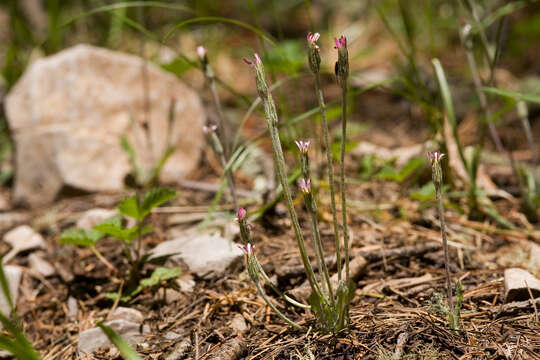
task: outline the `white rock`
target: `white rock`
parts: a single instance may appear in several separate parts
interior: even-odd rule
[[[128,343],[133,345],[141,342],[144,340],[144,336],[149,333],[150,329],[146,325],[142,327],[142,332],[139,331],[141,327],[139,323],[132,322],[121,319],[104,322],[105,324],[111,327],[115,331]],[[90,354],[98,349],[111,346],[110,342],[100,328],[96,327],[81,332],[79,336],[78,350],[81,355]]]
[[[505,303],[530,299],[528,288],[530,289],[534,298],[539,297],[540,295],[540,280],[527,271],[519,268],[510,268],[505,270],[504,275]]]
[[[78,305],[77,301],[73,296],[69,296],[67,301],[68,313],[68,319],[72,321],[73,321],[77,320],[78,314]]]
[[[169,142],[177,149],[165,164],[160,179],[167,182],[177,181],[196,168],[204,141],[202,130],[205,115],[198,95],[172,75],[151,64],[147,66],[149,90],[148,97],[150,105],[147,124],[149,136],[145,136],[142,123],[145,119],[145,100],[143,88],[142,60],[135,56],[87,45],[77,45],[52,56],[35,61],[27,70],[6,98],[6,113],[16,147],[16,173],[13,202],[34,205],[50,203],[64,185],[88,191],[119,190],[123,188],[125,176],[131,171],[131,165],[120,144],[120,138],[124,133],[135,148],[138,163],[148,170],[162,157]],[[168,130],[168,115],[172,97],[176,99],[174,111],[175,119],[172,129]]]
[[[55,274],[55,269],[49,262],[44,259],[40,255],[36,253],[31,253],[28,258],[29,265],[32,271],[42,275],[42,276],[47,277],[51,276]]]
[[[150,259],[154,259],[170,255],[170,260],[176,265],[184,263],[189,267],[190,271],[201,277],[209,275],[220,275],[236,260],[242,257],[243,253],[236,244],[216,234],[193,234],[181,236],[175,239],[161,243],[153,249]]]
[[[18,291],[22,275],[22,268],[16,266],[7,265],[3,267],[7,282],[8,282],[10,294],[14,306],[16,305],[18,297]],[[10,308],[9,303],[3,291],[0,288],[0,311],[3,315],[8,316],[10,312]]]
[[[38,248],[45,248],[45,243],[43,237],[37,232],[33,230],[30,226],[26,225],[21,225],[10,231],[4,235],[3,240],[10,245],[11,245],[12,249],[4,256],[3,260],[4,264],[10,260],[20,252]]]
[[[231,328],[232,328],[241,333],[242,333],[248,330],[248,327],[244,318],[241,314],[236,314],[232,320],[231,323]]]
[[[112,209],[94,208],[96,209],[91,209],[85,212],[79,219],[76,224],[76,227],[86,230],[90,230],[94,226],[99,224],[103,222],[109,218],[118,214],[118,212],[116,209]]]
[[[118,320],[122,319],[128,321],[138,323],[142,323],[144,320],[143,314],[139,311],[138,310],[126,307],[118,307],[113,313],[110,318],[110,320]]]

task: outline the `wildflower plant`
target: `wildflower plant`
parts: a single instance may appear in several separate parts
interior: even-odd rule
[[[341,244],[338,234],[337,212],[335,201],[332,162],[329,146],[328,133],[324,101],[320,84],[320,56],[317,41],[321,35],[309,33],[307,37],[309,66],[316,78],[316,87],[323,123],[328,160],[335,236],[338,267],[338,277],[337,288],[331,280],[328,268],[324,260],[324,251],[318,224],[317,205],[313,194],[311,174],[308,154],[310,141],[296,141],[300,154],[300,164],[302,176],[298,182],[298,187],[303,195],[306,208],[309,216],[318,269],[318,277],[315,273],[307,254],[305,242],[294,206],[288,182],[284,156],[279,134],[279,121],[275,103],[268,87],[264,66],[258,54],[254,53],[254,59],[243,60],[254,69],[257,92],[263,104],[265,117],[271,140],[275,167],[282,189],[284,198],[291,220],[307,279],[311,289],[310,308],[314,311],[319,325],[323,331],[337,333],[349,324],[348,308],[353,293],[349,273],[349,259],[344,180],[344,158],[346,135],[346,107],[348,67],[347,39],[342,36],[335,40],[338,57],[336,65],[336,75],[342,90],[343,115],[341,159],[341,183],[345,263],[345,282],[341,278]],[[249,231],[244,214],[239,214],[240,232],[244,243],[248,270],[251,279],[256,285],[261,296],[280,317],[292,326],[301,329],[302,327],[293,322],[275,308],[267,298],[259,282],[259,276],[267,278],[254,253]],[[282,297],[291,304],[302,307],[307,305],[298,304],[284,294]],[[280,294],[282,293],[272,285],[272,288]]]
[[[428,157],[431,163],[432,169],[432,179],[435,186],[438,211],[440,224],[444,256],[445,269],[446,287],[449,311],[449,324],[452,329],[459,329],[460,313],[462,294],[461,282],[459,280],[457,286],[457,303],[454,305],[453,299],[451,275],[449,265],[450,264],[444,212],[444,207],[442,197],[442,186],[443,182],[441,161],[445,154],[436,151],[434,152],[429,152]]]

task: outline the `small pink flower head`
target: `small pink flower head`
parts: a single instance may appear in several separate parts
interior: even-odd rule
[[[436,151],[434,152],[428,152],[427,155],[432,164],[436,164],[440,163],[440,161],[445,155],[446,154]]]
[[[305,141],[301,141],[296,141],[295,142],[301,153],[306,154],[308,151],[310,143],[310,140]]]
[[[239,208],[237,212],[237,215],[236,220],[239,221],[245,220],[247,213],[245,209],[243,208]]]
[[[200,45],[201,46],[197,46],[196,50],[197,56],[198,56],[200,61],[203,62],[205,61],[207,53],[207,51],[205,47]]]
[[[309,45],[314,47],[317,49],[319,48],[317,44],[316,43],[320,37],[320,34],[318,33],[313,33],[313,35],[310,31],[307,35],[307,41]]]
[[[255,248],[254,244],[248,243],[247,244],[242,246],[240,245],[237,246],[244,252],[244,254],[248,256],[248,257],[254,254]]]
[[[339,50],[340,49],[346,49],[347,47],[347,41],[346,37],[342,35],[339,39],[335,38],[334,39],[335,44],[335,48]]]
[[[251,61],[251,60],[247,58],[243,58],[243,60],[246,64],[251,65],[262,65],[262,61],[258,53],[255,53],[253,54],[255,61]]]
[[[217,128],[217,125],[213,124],[208,124],[210,125],[204,125],[202,129],[204,134],[209,134],[215,132]]]
[[[311,183],[310,179],[306,179],[302,178],[298,180],[298,185],[302,193],[306,194],[310,193],[311,189]]]

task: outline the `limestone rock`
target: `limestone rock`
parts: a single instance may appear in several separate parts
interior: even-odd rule
[[[148,325],[141,326],[143,319],[143,315],[138,310],[122,307],[118,307],[112,315],[112,320],[103,323],[109,326],[119,334],[124,340],[130,344],[136,344],[144,341],[144,336],[150,332]],[[100,348],[109,347],[111,343],[99,327],[84,330],[80,333],[78,347],[79,353],[83,358]]]
[[[94,208],[96,209],[91,209],[85,212],[79,219],[76,224],[76,227],[86,230],[90,230],[94,226],[99,224],[103,222],[109,218],[118,214],[118,210],[112,209]]]
[[[54,267],[39,254],[33,253],[28,256],[29,265],[32,271],[41,275],[44,277],[48,277],[54,275],[56,271]]]
[[[4,265],[4,271],[9,287],[10,294],[14,306],[17,302],[18,294],[18,290],[22,275],[22,270],[19,266]],[[10,308],[9,303],[3,291],[0,289],[0,311],[3,315],[8,316],[10,312]]]
[[[232,320],[230,326],[235,330],[240,333],[242,333],[248,330],[248,327],[244,318],[241,314],[236,314]]]
[[[3,240],[7,243],[12,247],[10,251],[3,257],[4,264],[10,260],[20,252],[26,251],[31,249],[40,248],[45,248],[45,243],[43,237],[37,232],[27,225],[22,225],[11,230],[3,236]]]
[[[186,234],[173,240],[163,242],[153,249],[150,259],[155,259],[169,256],[169,260],[175,265],[180,265],[184,262],[192,272],[201,277],[221,274],[236,260],[242,257],[243,253],[236,244],[221,236],[216,234]]]
[[[51,203],[64,185],[87,191],[119,190],[123,187],[124,177],[132,170],[128,158],[121,147],[120,139],[123,134],[129,139],[135,150],[138,164],[148,170],[161,158],[170,143],[177,149],[167,162],[161,173],[161,181],[177,181],[196,167],[204,140],[201,128],[205,117],[200,98],[190,89],[172,75],[151,64],[147,64],[149,112],[145,111],[145,98],[143,88],[143,61],[135,56],[87,45],[77,45],[52,56],[38,60],[32,64],[6,98],[6,113],[16,146],[16,172],[13,202],[34,205]],[[174,97],[174,123],[169,131],[168,124],[169,108]],[[148,136],[145,135],[144,127],[148,129]],[[142,124],[147,117],[148,123]]]
[[[534,298],[539,297],[540,295],[540,280],[527,271],[519,268],[510,268],[505,270],[504,275],[505,302],[521,301],[530,299],[528,288],[530,289]]]

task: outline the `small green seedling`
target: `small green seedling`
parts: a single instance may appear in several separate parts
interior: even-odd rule
[[[141,197],[138,193],[131,197],[125,198],[117,207],[121,215],[135,220],[135,225],[128,227],[122,223],[122,219],[120,215],[111,217],[104,222],[95,226],[90,230],[86,230],[73,228],[63,232],[61,236],[60,243],[89,247],[100,260],[108,266],[111,270],[116,271],[113,265],[109,263],[101,253],[97,249],[95,244],[106,235],[121,240],[124,246],[125,254],[131,267],[130,281],[132,285],[137,284],[138,274],[142,264],[146,258],[141,256],[141,242],[143,236],[153,231],[153,226],[144,223],[148,216],[153,209],[174,198],[177,193],[175,190],[164,188],[153,188],[147,192]],[[135,258],[132,255],[131,246],[134,240],[136,240]]]
[[[177,285],[172,281],[175,279],[181,274],[181,270],[178,268],[170,268],[160,267],[155,269],[150,277],[140,280],[139,285],[132,291],[125,295],[121,296],[120,300],[123,302],[127,302],[144,290],[150,288],[177,288]],[[105,296],[112,300],[117,300],[118,294],[116,293],[107,293]]]

